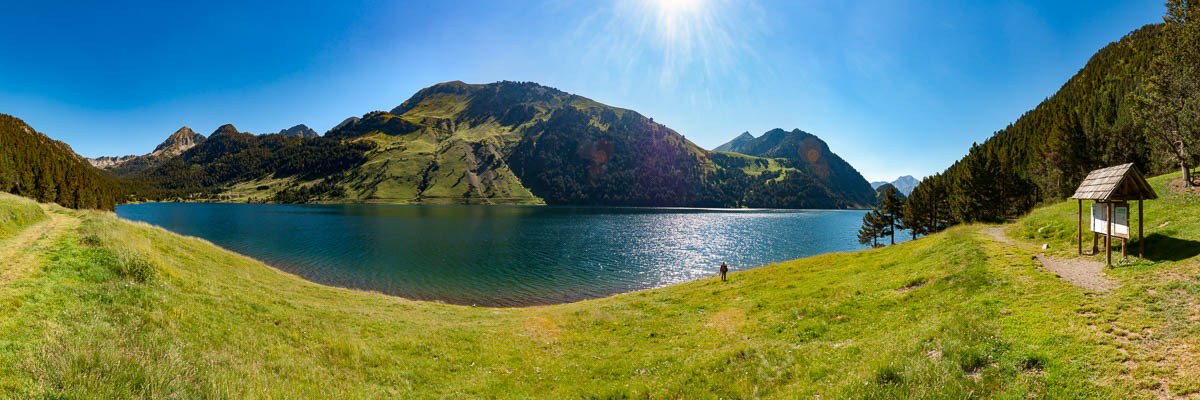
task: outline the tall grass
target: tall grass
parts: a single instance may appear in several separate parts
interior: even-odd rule
[[[25,228],[46,218],[46,216],[42,209],[35,201],[6,193],[0,193],[0,240],[4,240],[14,235]]]

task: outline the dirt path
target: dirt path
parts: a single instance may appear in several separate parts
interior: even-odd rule
[[[1035,258],[1042,263],[1045,269],[1062,279],[1074,285],[1084,289],[1099,292],[1105,292],[1117,286],[1107,278],[1103,272],[1104,264],[1093,260],[1081,258],[1070,258],[1066,259],[1048,256],[1040,253]],[[1005,236],[1002,226],[984,228],[983,232],[999,242],[1015,246],[1012,240]]]
[[[990,227],[983,229],[983,232],[987,234],[997,241],[1011,245],[1015,244],[1004,234],[1003,227],[996,226],[994,227]]]
[[[52,245],[69,229],[73,227],[78,223],[78,219],[68,215],[45,209],[48,219],[27,228],[20,232],[15,236],[0,242],[0,287],[28,275],[39,262],[38,258],[43,249]]]

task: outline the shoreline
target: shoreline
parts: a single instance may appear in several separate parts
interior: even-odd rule
[[[345,286],[323,282],[308,278],[283,266],[236,251],[201,237],[176,232],[165,227],[147,222],[123,218],[114,212],[108,212],[121,222],[147,226],[184,238],[198,240],[228,252],[261,264],[279,273],[289,275],[303,281],[319,286],[365,293],[373,293],[414,302],[474,308],[503,309],[523,309],[579,303],[610,298],[617,296],[660,289],[718,277],[719,272],[703,276],[662,285],[626,291],[621,291],[597,297],[584,297],[563,301],[517,305],[486,305],[469,304],[438,299],[426,299],[410,297],[367,288]],[[831,251],[745,268],[731,269],[728,275],[733,276],[743,272],[830,254],[848,254],[877,249],[865,248],[851,251]],[[847,210],[804,210],[782,209],[789,211],[849,211]],[[896,244],[906,243],[913,240],[905,240]],[[777,209],[749,209],[753,210],[779,210]],[[221,204],[243,204],[241,203],[217,203]],[[293,204],[291,203],[276,203],[280,204]]]
[[[757,211],[869,211],[873,208],[750,208],[746,207],[732,208],[710,207],[666,206],[634,206],[612,205],[522,204],[492,204],[480,203],[476,204],[464,203],[432,203],[370,202],[349,202],[329,201],[302,203],[256,202],[240,202],[211,200],[193,200],[173,201],[163,200],[161,201],[146,201],[119,203],[116,207],[131,205],[156,204],[219,204],[242,205],[366,205],[393,206],[456,207],[460,206],[475,207],[511,207],[548,208],[586,208],[609,209],[647,209],[709,211],[723,212],[740,211],[752,212]]]

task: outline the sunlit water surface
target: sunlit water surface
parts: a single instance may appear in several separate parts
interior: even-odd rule
[[[370,290],[409,298],[484,306],[517,306],[567,302],[668,285],[715,274],[723,260],[735,271],[822,253],[863,249],[855,238],[864,211],[770,210],[721,210],[579,207],[335,205],[286,205],[151,203],[119,206],[116,213],[123,218],[151,223],[181,234],[195,236],[322,284]]]

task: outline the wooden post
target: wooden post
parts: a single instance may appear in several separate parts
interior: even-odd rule
[[[1082,228],[1083,230],[1082,221],[1082,199],[1079,199],[1078,202],[1077,225],[1077,230],[1078,254],[1082,256]]]
[[[1089,230],[1093,231],[1093,244],[1090,255],[1094,256],[1094,255],[1098,254],[1098,242],[1099,234],[1094,231],[1094,227],[1092,225],[1094,222],[1094,215],[1091,215],[1092,219],[1089,222]],[[1098,201],[1094,201],[1093,205],[1099,202]]]
[[[1139,258],[1144,258],[1144,253],[1143,230],[1143,200],[1139,199],[1138,202],[1139,214],[1138,218],[1139,226],[1139,237],[1138,235],[1139,243]]]
[[[1106,225],[1107,225],[1105,237],[1106,257],[1106,265],[1111,266],[1111,253],[1112,226],[1113,208],[1111,203],[1106,203],[1106,210],[1107,216]]]

